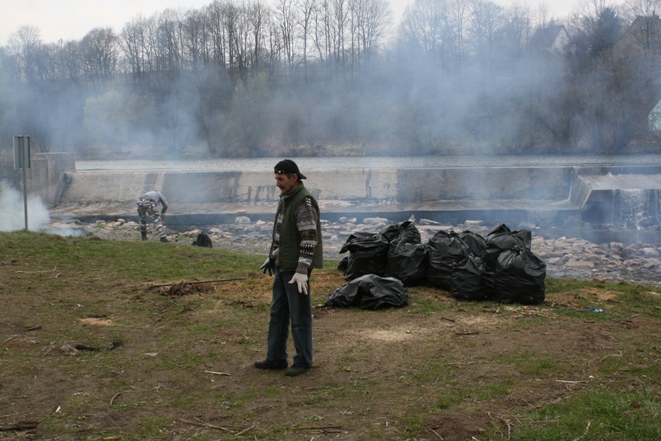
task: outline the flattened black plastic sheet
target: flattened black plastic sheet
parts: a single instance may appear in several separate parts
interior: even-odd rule
[[[495,282],[497,290],[496,299],[503,303],[517,303],[529,305],[535,305],[543,303],[545,298],[545,286],[546,264],[527,248],[516,246],[511,249],[503,251],[498,257],[495,278]]]
[[[382,277],[372,274],[368,274],[355,279],[332,292],[325,303],[326,306],[347,307],[357,306],[361,309],[375,310],[393,307],[400,307],[408,304],[408,291],[401,281],[392,277]]]
[[[367,274],[373,274],[383,276],[385,271],[389,242],[385,237],[378,233],[366,232],[354,232],[347,240],[340,250],[340,254],[348,252],[350,253],[348,258],[347,265],[344,275],[345,279],[349,281]]]

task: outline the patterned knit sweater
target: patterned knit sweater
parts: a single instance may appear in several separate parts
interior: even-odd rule
[[[320,267],[321,238],[319,232],[319,214],[317,205],[311,196],[306,196],[298,206],[294,209],[294,215],[296,226],[300,240],[298,246],[298,259],[296,271],[303,274],[307,274],[310,267]],[[273,241],[270,253],[270,257],[275,259],[277,264],[280,265],[279,259],[281,252],[281,236],[284,218],[286,211],[283,206],[288,200],[290,195],[282,195],[280,204],[274,226]],[[317,251],[318,258],[315,262],[315,251]]]

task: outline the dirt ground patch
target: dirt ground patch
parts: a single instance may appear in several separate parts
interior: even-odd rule
[[[0,395],[0,439],[123,439],[186,440],[190,439],[313,440],[508,440],[530,411],[563,402],[588,389],[621,390],[647,389],[660,393],[659,382],[626,372],[660,364],[661,326],[653,314],[631,313],[617,292],[592,287],[548,296],[544,305],[529,306],[458,302],[447,292],[423,287],[410,289],[408,307],[377,311],[323,307],[329,292],[345,283],[340,272],[330,268],[312,275],[315,359],[313,369],[298,378],[286,378],[281,371],[259,371],[252,364],[264,357],[271,279],[258,272],[226,283],[193,284],[177,283],[155,289],[151,284],[126,283],[115,277],[76,273],[73,269],[32,268],[29,276],[24,267],[5,259],[0,270],[0,293],[3,303],[0,333],[2,345]],[[598,306],[605,313],[591,313],[586,306]],[[538,424],[555,424],[551,419]]]

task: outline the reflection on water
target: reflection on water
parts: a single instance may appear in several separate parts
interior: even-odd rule
[[[294,158],[301,170],[324,169],[379,168],[427,168],[450,167],[495,167],[548,166],[583,166],[634,165],[661,166],[661,155],[616,156],[598,155],[581,156],[577,155],[549,155],[545,156],[446,156],[386,157],[326,157]],[[154,160],[138,159],[97,161],[93,160],[76,160],[76,170],[86,171],[99,170],[126,171],[269,171],[282,158],[259,158],[219,159],[215,158],[200,160]]]

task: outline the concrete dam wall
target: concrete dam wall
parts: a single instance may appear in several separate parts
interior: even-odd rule
[[[508,201],[515,200],[535,202],[568,199],[571,182],[571,170],[560,168],[520,168],[516,169],[490,168],[462,168],[458,169],[382,169],[314,170],[306,171],[309,178],[303,182],[317,199],[328,201],[374,202],[383,203],[416,203],[465,200],[472,201]],[[133,203],[142,192],[158,188],[175,204],[197,204],[236,203],[250,205],[266,202],[277,202],[279,194],[272,172],[140,172],[81,171],[66,173],[70,183],[58,203],[65,204],[90,201],[96,202]]]
[[[407,220],[411,214],[451,225],[474,219],[516,225],[525,221],[548,227],[562,226],[570,218],[601,224],[623,222],[614,213],[625,205],[619,195],[624,189],[627,195],[637,193],[646,194],[639,209],[648,212],[644,216],[655,217],[661,210],[658,206],[661,189],[661,167],[630,166],[602,167],[541,166],[537,167],[489,167],[325,169],[307,170],[305,184],[319,201],[324,219],[335,220],[342,216],[353,217],[386,217],[394,221]],[[124,171],[67,171],[63,179],[65,186],[51,212],[54,217],[96,218],[103,219],[135,217],[135,201],[140,194],[153,189],[160,189],[171,203],[168,225],[206,225],[231,221],[238,215],[246,215],[253,219],[272,220],[280,191],[274,185],[273,171],[191,172],[166,171],[152,172]]]

